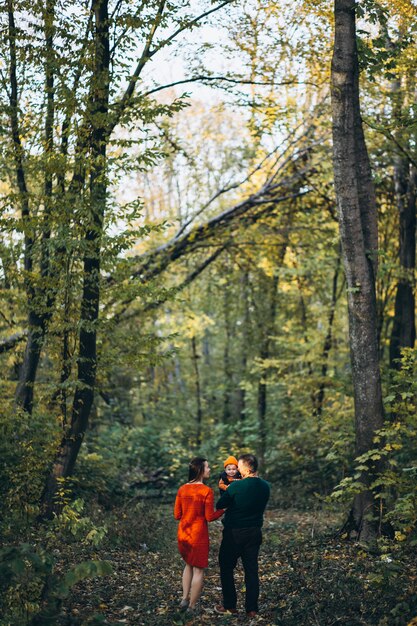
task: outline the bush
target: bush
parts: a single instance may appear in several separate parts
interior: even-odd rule
[[[160,425],[132,426],[116,424],[109,427],[102,427],[90,433],[88,439],[82,446],[77,463],[75,475],[76,482],[75,489],[78,494],[90,498],[98,495],[101,503],[109,505],[121,503],[125,497],[133,497],[140,488],[162,489],[167,486],[176,485],[179,479],[183,479],[184,467],[189,460],[189,454],[182,444],[183,433],[180,428],[163,430]],[[173,437],[173,430],[177,431]]]
[[[54,557],[41,548],[36,548],[29,544],[20,544],[16,546],[10,546],[0,550],[0,607],[3,617],[2,626],[43,626],[55,624],[60,612],[61,603],[69,594],[72,587],[82,580],[110,574],[112,570],[110,563],[106,561],[87,561],[77,564],[64,574],[58,574],[54,569]]]
[[[0,518],[0,531],[5,539],[24,540],[31,526],[39,511],[39,502],[50,461],[54,454],[61,434],[58,423],[50,415],[35,412],[31,416],[21,410],[14,413],[0,414],[0,499],[2,503]]]
[[[375,476],[378,465],[380,469],[370,487],[374,492],[375,498],[381,500],[380,521],[381,526],[387,523],[392,529],[396,540],[401,542],[407,539],[416,545],[417,517],[417,466],[416,462],[417,452],[417,350],[404,349],[401,363],[401,369],[393,374],[388,394],[385,398],[385,404],[388,416],[383,428],[376,433],[374,439],[375,447],[355,459],[353,474],[343,479],[332,494],[332,500],[348,501],[364,489],[361,477],[364,472],[372,471]]]

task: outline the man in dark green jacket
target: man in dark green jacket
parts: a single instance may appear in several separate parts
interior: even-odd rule
[[[255,456],[251,454],[244,454],[239,457],[238,468],[243,480],[234,481],[216,503],[216,509],[225,508],[223,537],[219,554],[220,573],[223,596],[223,605],[219,605],[214,608],[219,614],[236,613],[237,596],[234,581],[234,569],[240,556],[244,568],[246,589],[245,604],[246,612],[249,617],[254,617],[258,611],[259,584],[258,567],[258,556],[262,538],[263,514],[270,495],[270,488],[269,483],[259,477],[257,472],[258,462]]]

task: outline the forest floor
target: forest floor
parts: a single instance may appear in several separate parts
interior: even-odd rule
[[[184,617],[178,610],[181,593],[182,562],[176,548],[176,522],[172,519],[172,506],[155,504],[150,507],[144,506],[114,515],[108,536],[118,537],[118,545],[105,544],[89,554],[89,558],[107,559],[113,564],[112,576],[86,581],[77,585],[65,607],[65,615],[61,623],[67,625],[127,624],[131,626],[234,625],[243,624],[294,626],[367,625],[390,626],[417,625],[417,577],[416,554],[406,550],[396,542],[387,542],[382,550],[371,552],[358,545],[335,538],[335,531],[340,523],[340,517],[327,511],[308,512],[272,510],[267,512],[260,558],[260,575],[261,583],[260,614],[252,620],[247,620],[244,608],[244,585],[241,565],[236,570],[239,615],[235,616],[219,616],[214,611],[214,605],[222,602],[217,559],[222,526],[220,520],[210,524],[211,542],[210,558],[199,615],[192,619]]]

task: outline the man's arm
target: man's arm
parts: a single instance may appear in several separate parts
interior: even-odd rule
[[[230,489],[231,485],[222,495],[216,503],[216,509],[226,509],[232,503],[233,499],[231,495],[230,494]]]

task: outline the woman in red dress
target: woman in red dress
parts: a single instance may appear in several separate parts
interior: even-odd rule
[[[189,463],[189,477],[188,482],[180,487],[177,493],[174,511],[174,518],[180,521],[178,528],[178,545],[179,551],[185,563],[182,579],[183,595],[180,605],[181,610],[194,610],[202,591],[204,575],[204,570],[208,565],[209,540],[208,527],[208,522],[218,519],[224,512],[224,510],[214,510],[214,495],[213,490],[204,484],[204,480],[209,478],[210,468],[207,460],[197,456]]]

